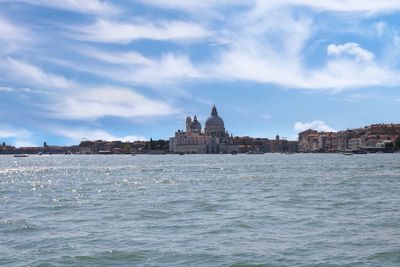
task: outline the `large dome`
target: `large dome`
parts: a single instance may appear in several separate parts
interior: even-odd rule
[[[224,128],[224,122],[221,117],[218,116],[218,113],[216,108],[215,105],[214,105],[211,112],[211,116],[206,120],[205,127],[220,127]]]
[[[212,116],[208,117],[207,121],[206,119],[205,127],[223,127],[224,129],[224,122],[221,117],[220,118],[217,114],[216,116]]]

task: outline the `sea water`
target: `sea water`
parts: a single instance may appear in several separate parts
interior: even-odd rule
[[[10,156],[0,156],[0,265],[9,266],[400,266],[400,154],[373,154],[346,156],[339,154],[267,154],[263,155],[186,155],[96,156],[76,155],[30,156],[26,158],[14,158]]]

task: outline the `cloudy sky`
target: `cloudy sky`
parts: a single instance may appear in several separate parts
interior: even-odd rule
[[[50,144],[75,144],[84,139],[129,140],[171,137],[177,129],[183,129],[185,116],[197,114],[203,125],[214,102],[229,131],[236,135],[273,137],[277,134],[293,140],[299,131],[309,128],[320,130],[336,130],[362,126],[380,122],[400,122],[400,0],[206,0],[198,1],[176,0],[0,0],[0,141],[19,146],[40,145],[45,141]]]

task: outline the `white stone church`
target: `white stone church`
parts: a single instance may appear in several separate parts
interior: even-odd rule
[[[186,131],[177,130],[174,137],[170,138],[169,147],[171,152],[177,153],[194,154],[222,154],[238,152],[238,146],[234,144],[233,139],[225,129],[224,122],[218,114],[215,104],[212,109],[211,114],[206,121],[204,130],[202,130],[202,126],[195,115],[192,121],[192,117],[187,117],[186,122]]]

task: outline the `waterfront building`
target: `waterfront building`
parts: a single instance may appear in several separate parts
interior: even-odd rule
[[[346,151],[348,148],[348,141],[349,137],[347,131],[340,131],[336,133],[337,143],[337,150],[340,151]]]
[[[319,142],[319,138],[321,134],[321,133],[315,130],[310,129],[299,133],[298,146],[299,144],[299,152],[314,152],[318,151],[320,147]]]
[[[154,140],[146,141],[123,142],[121,141],[110,141],[99,140],[95,141],[83,141],[79,144],[79,148],[78,150],[79,154],[126,154],[135,153],[140,154],[147,153],[152,150],[165,150],[164,146],[168,149],[167,141],[163,140],[152,141]]]
[[[373,125],[366,126],[362,128],[350,129],[333,133],[321,132],[309,129],[303,132],[299,133],[299,150],[302,152],[330,152],[350,150],[357,151],[361,150],[364,151],[385,151],[385,147],[394,145],[400,136],[400,124],[371,124]]]
[[[193,119],[189,115],[186,119],[186,131],[179,130],[176,132],[174,137],[170,138],[169,143],[169,148],[171,152],[175,153],[198,154],[208,154],[231,153],[239,151],[238,146],[234,143],[233,138],[225,129],[225,125],[223,119],[218,114],[217,108],[213,105],[210,116],[206,119],[204,130],[202,128],[201,124],[198,120],[196,114]]]
[[[354,151],[360,150],[360,148],[362,145],[362,138],[352,138],[348,140],[348,149]]]
[[[338,151],[338,141],[337,134],[332,132],[324,132],[320,134],[319,139],[318,138],[319,151],[330,152],[334,152]]]
[[[11,152],[16,148],[13,146],[6,145],[3,141],[3,143],[4,144],[0,145],[0,154],[6,154]]]

